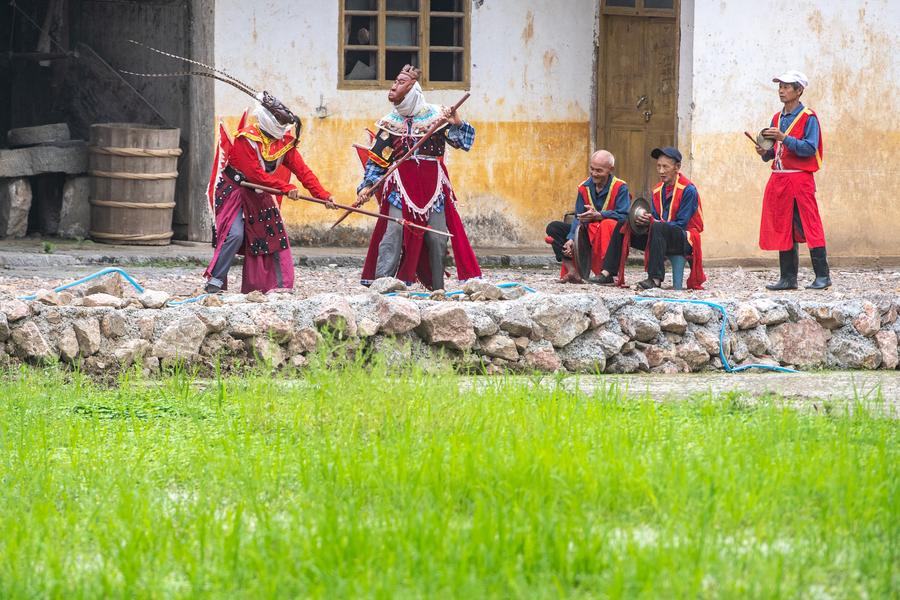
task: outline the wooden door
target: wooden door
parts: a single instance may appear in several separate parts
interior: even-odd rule
[[[675,17],[606,15],[601,15],[603,35],[600,50],[598,104],[598,145],[615,154],[617,175],[628,183],[634,197],[646,194],[658,181],[654,162],[649,155],[654,147],[675,145],[677,92],[678,39],[677,22]]]

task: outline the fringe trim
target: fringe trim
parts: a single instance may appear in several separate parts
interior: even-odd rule
[[[452,194],[445,194],[444,189],[450,189],[450,182],[440,162],[438,165],[438,174],[435,189],[431,197],[424,207],[419,207],[413,203],[403,185],[399,175],[399,171],[395,171],[389,178],[398,191],[406,207],[418,218],[427,221],[434,209],[436,203],[443,197],[445,204],[449,201]]]

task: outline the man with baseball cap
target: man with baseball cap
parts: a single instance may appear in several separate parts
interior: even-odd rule
[[[618,272],[618,285],[624,285],[624,266],[628,246],[645,250],[647,278],[637,284],[642,290],[660,287],[664,279],[666,256],[679,255],[688,257],[691,262],[691,269],[687,284],[689,289],[701,289],[706,277],[702,268],[702,252],[700,244],[700,235],[703,230],[702,208],[697,187],[680,172],[682,157],[680,151],[673,147],[654,148],[650,154],[657,162],[657,171],[661,181],[652,192],[651,211],[635,218],[636,227],[649,227],[644,234],[632,233],[628,221],[615,230],[603,262],[603,269],[598,277],[590,279],[595,283],[612,285]]]
[[[780,280],[765,287],[770,290],[783,290],[796,289],[799,263],[798,243],[804,242],[808,244],[815,277],[807,289],[824,289],[831,286],[824,231],[817,204],[813,173],[821,167],[823,148],[821,130],[816,114],[799,101],[808,84],[807,76],[798,71],[788,71],[772,80],[778,87],[779,99],[785,106],[773,116],[770,127],[762,131],[763,137],[774,140],[774,147],[766,151],[757,145],[756,151],[765,162],[772,161],[772,170],[763,199],[759,244],[761,250],[779,250]]]

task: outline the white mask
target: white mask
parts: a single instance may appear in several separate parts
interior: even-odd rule
[[[395,105],[395,109],[402,117],[412,117],[418,114],[425,106],[425,98],[421,87],[417,81],[407,93],[403,100],[398,104]]]
[[[279,139],[285,136],[293,126],[292,122],[283,126],[272,113],[260,104],[255,109],[253,114],[257,119],[260,127],[265,133],[274,138]]]

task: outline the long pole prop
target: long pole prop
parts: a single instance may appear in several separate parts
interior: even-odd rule
[[[382,219],[390,220],[403,226],[409,227],[436,234],[452,238],[453,234],[428,227],[409,222],[408,220],[391,216],[346,205],[334,203],[335,206],[342,208],[350,212],[354,212]],[[286,193],[274,188],[246,181],[241,181],[239,185],[249,188],[259,190],[276,195],[286,195]],[[324,200],[298,194],[297,198],[299,199],[324,205],[329,204]]]
[[[446,119],[441,118],[435,122],[423,136],[403,155],[394,161],[394,162],[380,178],[369,187],[369,194],[373,194],[402,163],[412,157],[419,148],[440,128],[447,123]],[[466,92],[451,108],[451,114],[457,110],[470,96],[470,92]],[[331,230],[339,224],[348,217],[351,211],[347,211],[331,226]]]
[[[753,144],[759,147],[759,145],[756,140],[749,132],[745,131],[744,130],[744,135],[753,142]]]

